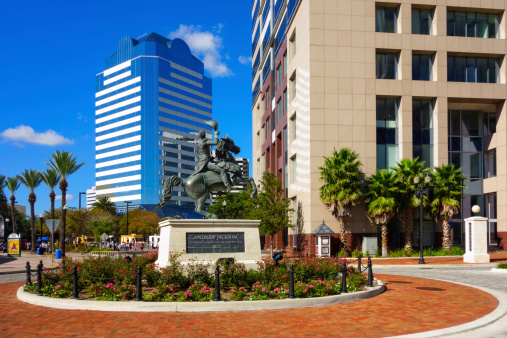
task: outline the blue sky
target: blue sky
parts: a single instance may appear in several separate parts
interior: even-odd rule
[[[124,36],[138,37],[146,33],[155,32],[167,37],[179,36],[187,40],[194,54],[205,62],[206,74],[213,79],[213,116],[219,123],[222,136],[228,133],[242,149],[240,155],[250,159],[252,150],[251,125],[251,0],[136,1],[1,1],[0,6],[0,28],[2,35],[0,109],[0,174],[11,177],[27,169],[45,170],[47,158],[57,149],[71,151],[84,166],[68,178],[69,192],[74,198],[66,204],[70,207],[77,207],[79,194],[94,185],[94,103],[95,75],[104,70],[104,60],[115,52],[117,42]],[[37,214],[49,208],[49,190],[42,184],[36,191],[37,199],[35,210]],[[19,204],[29,206],[27,188],[21,187],[15,196]],[[8,198],[11,193],[5,189]],[[86,203],[83,195],[82,204]]]

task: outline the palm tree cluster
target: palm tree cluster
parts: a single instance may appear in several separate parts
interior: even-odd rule
[[[458,212],[463,189],[462,183],[465,179],[461,172],[461,168],[455,168],[453,164],[437,166],[432,173],[418,158],[401,160],[397,165],[389,170],[378,170],[369,177],[365,178],[360,169],[361,163],[358,159],[359,155],[350,149],[344,148],[339,151],[334,150],[332,157],[324,157],[325,161],[324,165],[320,167],[323,184],[320,189],[320,200],[329,207],[332,214],[337,218],[344,250],[348,251],[350,246],[347,242],[344,218],[351,216],[351,207],[364,197],[366,203],[367,215],[373,224],[380,225],[382,242],[382,256],[387,258],[388,224],[396,216],[401,222],[405,238],[405,250],[412,250],[413,219],[420,205],[420,199],[415,196],[414,177],[421,179],[426,175],[431,177],[430,195],[424,199],[423,204],[443,229],[443,248],[449,251],[451,247],[449,225],[449,219]]]
[[[57,150],[53,155],[52,153],[46,164],[50,167],[44,171],[40,171],[32,169],[21,172],[19,175],[7,178],[0,174],[0,189],[7,187],[11,193],[10,201],[11,205],[12,231],[16,233],[15,202],[15,192],[19,189],[20,185],[24,185],[30,191],[28,201],[30,203],[31,221],[31,235],[32,251],[35,251],[35,203],[37,199],[35,190],[43,182],[50,188],[51,213],[50,211],[51,219],[55,217],[54,203],[56,198],[54,191],[54,187],[59,183],[59,187],[62,193],[62,211],[66,203],[66,193],[68,186],[66,178],[86,163],[77,164],[77,161],[73,154],[67,151],[61,151]],[[60,248],[65,255],[65,213],[62,213],[60,224]]]

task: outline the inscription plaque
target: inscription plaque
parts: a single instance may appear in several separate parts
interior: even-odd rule
[[[204,232],[200,233],[186,233],[186,254],[199,253],[226,253],[245,252],[244,232],[228,232],[224,233],[214,232]]]

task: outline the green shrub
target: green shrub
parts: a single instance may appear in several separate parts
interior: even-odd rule
[[[497,269],[507,269],[507,263],[500,263],[497,265]]]

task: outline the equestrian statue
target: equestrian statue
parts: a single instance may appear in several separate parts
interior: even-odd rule
[[[223,138],[219,138],[218,123],[215,119],[204,122],[214,130],[215,139],[211,140],[206,137],[206,133],[203,129],[199,133],[199,138],[197,142],[197,152],[199,156],[198,164],[194,173],[185,179],[175,176],[168,177],[165,181],[162,196],[158,204],[156,209],[160,209],[171,200],[173,186],[178,185],[183,187],[187,196],[195,200],[195,211],[207,218],[217,219],[217,216],[204,210],[205,203],[210,193],[230,191],[232,187],[241,183],[249,182],[252,188],[251,197],[257,195],[257,189],[253,178],[248,176],[243,176],[239,165],[235,162],[235,158],[231,153],[237,154],[241,151],[227,135]],[[211,155],[211,147],[216,145],[215,152],[215,159]]]

